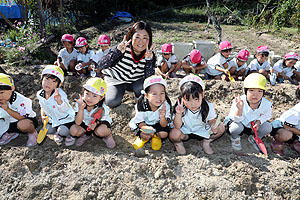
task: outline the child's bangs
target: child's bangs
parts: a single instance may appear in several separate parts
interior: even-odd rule
[[[7,85],[0,85],[0,91],[3,90],[12,90],[11,86]]]
[[[57,76],[50,74],[46,74],[42,76],[46,78],[55,79],[57,81],[59,81],[59,78]]]
[[[198,98],[199,98],[203,91],[201,86],[199,84],[192,82],[188,82],[184,84],[181,89],[182,93],[181,91],[181,96],[187,98],[185,99],[190,100],[191,96],[193,99]]]

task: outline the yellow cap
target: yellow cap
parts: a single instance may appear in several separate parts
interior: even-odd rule
[[[90,91],[98,95],[103,96],[106,94],[107,90],[107,86],[104,80],[100,78],[94,77],[96,78],[90,78],[83,86],[86,90]]]
[[[54,65],[48,65],[43,69],[42,74],[42,75],[46,74],[50,74],[55,76],[59,78],[62,83],[64,80],[64,73],[62,69],[58,66]]]
[[[266,85],[267,81],[265,77],[261,74],[257,73],[252,73],[246,77],[244,81],[244,88],[256,88],[264,90],[266,90]]]
[[[14,82],[12,78],[8,75],[6,74],[0,73],[0,85],[14,86]]]

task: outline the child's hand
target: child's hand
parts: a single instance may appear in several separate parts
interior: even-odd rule
[[[180,104],[179,100],[178,98],[177,103],[178,104],[175,109],[176,113],[181,114],[184,112],[183,102],[182,100]]]
[[[59,93],[58,88],[55,89],[54,99],[60,106],[62,104],[61,95]]]
[[[159,110],[159,113],[160,119],[164,118],[166,114],[166,106],[164,102],[162,109]]]
[[[124,36],[123,40],[117,47],[117,49],[121,51],[123,54],[125,52],[126,48],[129,44],[131,42],[131,38],[129,41],[126,41],[126,36]]]
[[[223,64],[223,66],[226,70],[228,67],[228,63],[227,62]]]
[[[88,127],[92,130],[94,130],[96,128],[97,124],[98,123],[92,123],[94,124],[89,124]]]
[[[146,60],[147,58],[150,59],[154,58],[153,57],[152,48],[153,50],[154,44],[153,42],[149,50],[148,45],[147,48],[145,55]]]
[[[236,98],[235,96],[235,100],[236,106],[238,109],[238,110],[242,110],[244,105],[244,103],[239,94]]]
[[[6,110],[4,111],[8,110],[9,107],[8,106],[7,102],[4,100],[3,99],[0,103],[0,107],[4,110]]]
[[[78,104],[78,109],[81,110],[85,110],[83,109],[87,106],[86,105],[83,100],[81,94],[79,94],[80,99],[79,97],[79,99],[75,99],[75,100]]]

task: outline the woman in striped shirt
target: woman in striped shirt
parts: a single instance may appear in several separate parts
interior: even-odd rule
[[[104,79],[107,83],[108,87],[106,95],[106,104],[111,108],[119,106],[122,102],[122,98],[125,92],[125,90],[134,92],[137,99],[140,96],[143,85],[144,79],[154,74],[154,70],[156,59],[154,54],[152,51],[153,46],[152,43],[152,31],[150,25],[142,21],[140,21],[133,25],[128,33],[124,38],[122,42],[116,48],[111,50],[107,55],[103,57],[99,64],[100,69],[101,68],[104,75]]]

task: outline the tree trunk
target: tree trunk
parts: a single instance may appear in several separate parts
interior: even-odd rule
[[[46,38],[46,34],[45,21],[45,17],[43,11],[41,0],[37,0],[38,10],[40,21],[40,30],[42,38]]]
[[[218,33],[218,43],[219,45],[222,40],[222,29],[218,23],[217,22],[215,18],[210,9],[210,4],[209,0],[206,0],[207,8],[207,14],[209,19],[208,22],[207,26],[206,27],[206,31],[211,21],[214,27]]]
[[[10,22],[8,18],[6,18],[4,14],[0,11],[0,15],[4,20],[12,29],[16,30],[16,29],[12,23]]]

